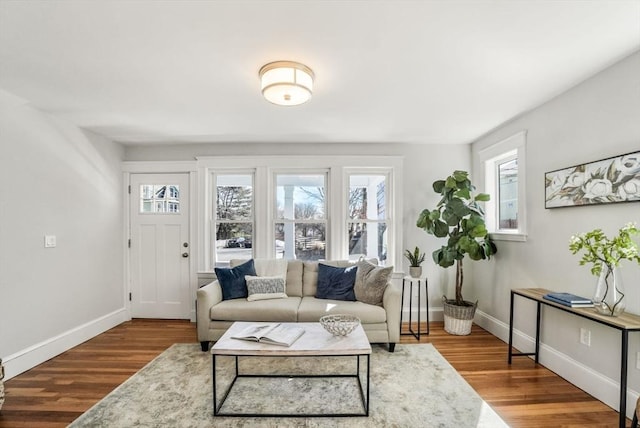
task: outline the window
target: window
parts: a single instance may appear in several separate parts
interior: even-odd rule
[[[491,200],[486,203],[486,221],[489,231],[494,239],[503,240],[519,240],[524,241],[526,237],[525,194],[525,154],[526,132],[521,132],[481,151],[480,158],[483,164],[485,177],[485,192],[490,194]]]
[[[215,264],[226,264],[232,259],[249,259],[253,257],[253,238],[254,220],[253,197],[253,174],[216,174],[215,178],[216,188],[216,196],[214,208],[215,212],[215,233],[214,242]]]
[[[352,174],[349,177],[349,187],[347,197],[347,211],[348,253],[350,259],[356,259],[360,257],[371,258],[377,258],[383,265],[387,258],[387,185],[386,175]]]
[[[276,174],[276,199],[274,221],[275,254],[277,258],[312,260],[326,259],[327,230],[326,201],[326,173],[324,174]]]
[[[153,214],[180,213],[179,185],[164,185],[140,185],[140,213]]]
[[[402,185],[402,156],[373,156],[361,155],[269,156],[202,156],[197,159],[200,180],[198,188],[203,191],[203,209],[198,211],[198,230],[210,238],[201,245],[198,252],[198,270],[211,271],[214,267],[228,265],[228,260],[236,258],[278,258],[308,260],[356,260],[360,257],[377,258],[386,265],[402,266],[402,216],[398,210],[402,207],[402,193],[397,191]]]

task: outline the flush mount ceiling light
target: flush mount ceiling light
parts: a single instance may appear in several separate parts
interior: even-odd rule
[[[266,64],[260,69],[259,74],[261,80],[262,94],[271,103],[284,106],[293,106],[301,104],[307,101],[311,98],[313,87],[314,73],[310,68],[300,63],[289,61],[277,61]]]

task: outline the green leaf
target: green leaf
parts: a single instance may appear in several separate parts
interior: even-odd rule
[[[459,170],[457,170],[453,172],[452,177],[456,180],[454,181],[461,182],[466,181],[468,177],[468,172]]]
[[[445,237],[448,235],[449,231],[449,226],[445,223],[441,221],[438,220],[434,222],[434,230],[433,234],[437,237]]]
[[[480,193],[476,195],[474,199],[476,201],[486,202],[490,200],[490,195],[485,193]]]
[[[420,214],[417,221],[416,222],[416,226],[423,229],[427,228],[432,219],[431,218],[431,214],[430,210],[426,209],[424,209]]]
[[[455,179],[453,179],[455,178],[451,176],[447,178],[445,184],[445,188],[450,189],[457,189],[457,184]]]
[[[436,193],[438,193],[442,194],[443,190],[445,186],[445,181],[443,180],[438,180],[433,183],[433,188]]]
[[[462,188],[455,192],[455,196],[459,198],[466,199],[470,199],[471,195],[470,193],[470,189],[466,188]]]

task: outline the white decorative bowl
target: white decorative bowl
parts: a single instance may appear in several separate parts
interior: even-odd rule
[[[351,333],[360,323],[360,319],[352,315],[342,314],[335,314],[331,315],[326,315],[320,318],[319,322],[328,332],[335,336],[345,336]]]

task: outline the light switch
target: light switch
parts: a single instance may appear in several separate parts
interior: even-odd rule
[[[54,235],[45,235],[44,244],[45,248],[52,248],[56,247],[56,236]]]

